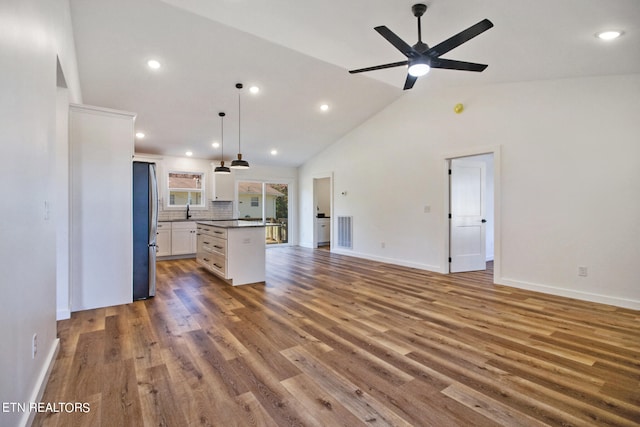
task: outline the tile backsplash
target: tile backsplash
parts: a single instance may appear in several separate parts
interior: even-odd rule
[[[226,202],[217,201],[215,202],[209,202],[208,209],[190,209],[191,220],[216,220],[233,219],[233,202],[230,201]],[[167,209],[163,207],[162,201],[160,201],[160,209],[158,217],[158,221],[169,221],[186,219],[186,209]]]

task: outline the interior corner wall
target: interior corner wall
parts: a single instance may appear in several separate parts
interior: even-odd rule
[[[313,231],[313,176],[319,171],[332,170],[334,174],[334,215],[353,215],[353,250],[342,250],[347,254],[435,271],[443,271],[444,244],[447,222],[443,198],[444,178],[441,160],[448,153],[494,146],[501,146],[500,243],[501,277],[495,277],[497,283],[587,300],[640,309],[640,290],[633,266],[640,257],[640,147],[637,141],[640,130],[638,99],[640,95],[640,74],[633,74],[439,89],[427,83],[411,91],[302,166],[299,171],[301,240]],[[458,102],[466,105],[463,114],[455,114],[453,108]],[[578,266],[588,267],[588,277],[578,277]]]
[[[62,0],[53,2],[45,0],[7,0],[0,2],[0,67],[2,74],[0,85],[0,158],[7,159],[0,170],[0,192],[8,202],[3,205],[0,227],[0,257],[4,266],[0,286],[2,305],[0,312],[0,402],[30,402],[38,399],[57,348],[56,327],[56,235],[54,203],[56,190],[54,186],[56,136],[57,56],[65,73],[71,99],[81,100],[68,1]],[[0,412],[0,425],[20,426],[29,423],[30,413],[16,411]],[[37,353],[32,359],[32,337],[37,333]]]

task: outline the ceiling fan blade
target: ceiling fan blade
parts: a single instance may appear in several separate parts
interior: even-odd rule
[[[434,58],[430,60],[430,65],[432,68],[436,68],[456,70],[470,71],[481,72],[489,66],[487,64],[483,64],[452,60],[441,58]]]
[[[409,64],[408,63],[408,61],[399,61],[401,62],[397,62],[386,64],[375,66],[364,68],[353,70],[349,70],[350,74],[365,72],[383,69],[401,66]]]
[[[448,52],[493,27],[493,23],[487,19],[485,19],[468,28],[433,47],[427,50],[424,54],[432,58],[436,58]]]
[[[401,39],[394,33],[385,26],[380,26],[373,28],[402,53],[409,58],[414,58],[421,55],[416,51],[409,45]]]
[[[407,74],[407,77],[404,86],[403,90],[407,90],[412,88],[417,80],[418,78],[419,77],[412,76],[409,74]]]

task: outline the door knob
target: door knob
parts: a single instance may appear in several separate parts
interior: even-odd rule
[[[481,221],[482,223],[486,223],[487,222],[486,219],[482,219]]]

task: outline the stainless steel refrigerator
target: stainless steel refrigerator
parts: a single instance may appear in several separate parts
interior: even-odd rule
[[[156,247],[158,212],[158,190],[155,163],[133,161],[133,300],[146,299],[155,295],[156,289]]]

